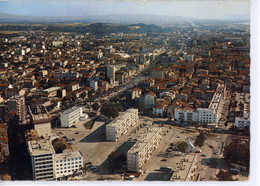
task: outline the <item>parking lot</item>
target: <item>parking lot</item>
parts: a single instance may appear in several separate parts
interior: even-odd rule
[[[86,180],[95,180],[100,179],[101,175],[104,176],[111,176],[115,179],[121,179],[121,175],[119,174],[112,175],[107,168],[107,163],[106,163],[108,155],[113,151],[120,149],[124,154],[135,144],[130,142],[134,142],[141,137],[144,132],[151,126],[158,124],[153,124],[154,119],[146,117],[140,117],[139,123],[129,129],[127,133],[120,137],[117,142],[107,142],[104,135],[105,133],[105,122],[100,121],[96,121],[92,129],[88,130],[79,127],[75,128],[58,128],[53,130],[56,134],[61,136],[61,137],[65,136],[69,139],[74,139],[69,142],[74,150],[79,150],[83,155],[84,159],[84,163],[91,162],[95,166],[99,168],[98,172],[94,173],[91,171],[87,173]],[[163,134],[161,143],[159,147],[153,152],[152,156],[148,162],[144,166],[143,171],[147,170],[147,173],[145,173],[138,179],[143,180],[150,178],[146,178],[148,174],[153,172],[161,166],[164,166],[168,163],[176,165],[176,161],[179,159],[174,157],[168,158],[166,162],[160,161],[163,159],[170,142],[184,141],[189,138],[193,138],[198,134],[192,133],[182,133],[181,129],[177,128],[173,130],[172,126],[163,126],[162,128]]]

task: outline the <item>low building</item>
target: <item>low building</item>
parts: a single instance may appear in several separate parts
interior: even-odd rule
[[[57,179],[61,178],[65,176],[70,176],[81,171],[83,166],[83,157],[79,150],[74,152],[72,152],[57,154],[55,154],[54,169],[54,177]]]
[[[161,128],[157,127],[152,127],[148,129],[148,130],[136,143],[127,153],[127,167],[128,171],[135,172],[139,172],[140,169],[142,169],[143,164],[147,162],[151,156],[152,152],[158,147],[161,141]]]
[[[138,122],[138,109],[129,109],[125,112],[120,113],[118,117],[116,118],[106,126],[106,139],[109,141],[117,141],[118,138],[127,132],[128,128],[129,128],[134,125]]]
[[[70,127],[75,124],[75,123],[79,121],[79,120],[82,115],[82,107],[74,107],[74,108],[67,110],[60,115],[61,127]]]
[[[52,88],[44,89],[43,91],[44,95],[46,95],[48,97],[56,97],[57,95],[57,91],[61,89],[60,87],[50,87]]]
[[[47,136],[51,135],[51,119],[47,110],[44,105],[36,105],[28,107],[28,109],[30,114],[31,122],[32,123],[34,128],[38,133],[41,136],[47,137]]]
[[[240,117],[236,117],[235,120],[235,126],[236,126],[238,130],[242,130],[246,128],[244,127],[250,127],[250,119],[248,118]]]

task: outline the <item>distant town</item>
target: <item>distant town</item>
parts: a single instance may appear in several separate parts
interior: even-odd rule
[[[173,26],[159,26],[149,24],[69,23],[33,23],[27,24],[19,23],[1,23],[0,40],[0,180],[24,180],[47,181],[84,180],[95,181],[100,180],[169,181],[243,181],[249,179],[250,144],[250,25],[227,22],[219,23],[200,22],[196,23],[179,23]]]

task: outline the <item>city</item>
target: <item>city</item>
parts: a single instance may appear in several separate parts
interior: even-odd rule
[[[55,23],[10,23],[4,22],[0,24],[0,165],[0,180],[71,181],[76,180],[101,181],[110,180],[125,181],[166,181],[170,182],[181,181],[248,181],[250,168],[250,25],[228,21],[198,22],[183,22],[164,26],[144,23],[127,24],[119,23],[79,23],[75,22]]]

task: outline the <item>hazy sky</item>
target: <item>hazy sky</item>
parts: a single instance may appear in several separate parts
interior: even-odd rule
[[[195,1],[185,0],[180,1],[176,0],[167,1],[153,0],[143,0],[139,1],[125,0],[120,1],[118,0],[100,0],[94,1],[72,0],[8,0],[0,0],[0,13],[6,13],[19,15],[42,16],[73,16],[96,15],[119,14],[148,14],[178,16],[201,18],[207,18],[220,19],[227,16],[235,16],[239,15],[246,16],[250,16],[250,0],[199,0]]]

